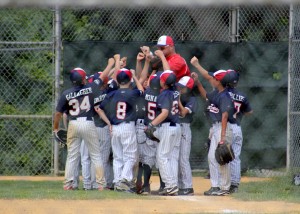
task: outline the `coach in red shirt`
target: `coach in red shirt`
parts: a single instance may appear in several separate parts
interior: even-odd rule
[[[190,71],[184,58],[179,55],[181,54],[177,54],[175,48],[173,40],[170,36],[162,35],[158,40],[157,45],[158,49],[162,50],[169,64],[171,70],[175,73],[177,82],[184,76],[190,76]]]

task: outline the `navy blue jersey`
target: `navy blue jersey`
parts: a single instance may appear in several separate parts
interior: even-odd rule
[[[186,117],[179,117],[180,121],[180,123],[191,123],[193,120],[193,116],[195,112],[196,112],[198,108],[198,104],[196,98],[197,97],[192,96],[189,94],[185,95],[181,95],[180,98],[182,104],[184,108],[188,109],[189,111],[189,113],[184,116]]]
[[[157,98],[159,94],[159,91],[154,91],[149,87],[145,90],[144,94],[145,106],[146,111],[145,114],[145,122],[144,120],[145,125],[147,125],[155,119],[157,115],[156,113],[157,109]]]
[[[234,103],[234,105],[236,109],[235,117],[237,121],[237,124],[240,125],[241,123],[242,118],[245,113],[252,111],[251,105],[250,104],[247,98],[243,93],[238,91],[237,89],[233,88],[228,88],[228,92],[232,99]]]
[[[207,93],[207,98],[210,103],[209,109],[209,113],[210,117],[212,120],[212,122],[221,122],[222,120],[222,113],[227,112],[228,112],[228,122],[232,123],[236,123],[236,119],[234,118],[235,110],[233,102],[227,90],[228,89],[226,89],[219,93],[217,90],[212,91],[211,93]]]
[[[56,111],[61,113],[66,112],[69,116],[69,120],[75,119],[79,117],[84,117],[91,118],[93,117],[95,113],[94,108],[94,94],[103,83],[101,79],[98,79],[94,81],[94,82],[86,84],[87,85],[76,86],[72,88],[65,90],[62,94],[59,100],[58,104],[56,108]]]
[[[115,89],[113,88],[107,87],[106,89],[102,90],[100,90],[100,89],[96,91],[94,98],[94,105],[96,106],[100,106],[101,103],[105,98],[108,93],[114,90],[116,90],[116,87]],[[98,115],[97,113],[97,115],[94,119],[94,120],[96,127],[102,127],[102,128],[106,126],[107,125]],[[104,110],[106,111],[105,108]]]
[[[139,97],[138,97],[136,101],[136,119],[144,119],[145,117],[146,110],[145,107],[145,100],[143,96]]]
[[[111,92],[107,94],[104,100],[100,105],[100,108],[104,110],[112,125],[116,125],[120,123],[125,122],[135,121],[136,119],[136,102],[137,98],[141,96],[143,92],[137,89],[121,88],[119,89]]]
[[[165,89],[158,95],[157,100],[157,113],[155,114],[159,115],[161,113],[162,109],[167,109],[169,112],[168,117],[161,123],[170,122],[175,123],[179,123],[179,111],[178,107],[179,97],[179,92],[175,90],[167,89]]]

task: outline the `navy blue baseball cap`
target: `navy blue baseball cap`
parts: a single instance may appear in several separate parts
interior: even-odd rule
[[[132,74],[131,71],[125,68],[121,68],[123,69],[118,70],[117,75],[117,80],[120,85],[123,85],[129,82],[129,80],[130,82],[132,78]]]

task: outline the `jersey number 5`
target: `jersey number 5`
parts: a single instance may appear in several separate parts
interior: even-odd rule
[[[88,96],[84,96],[81,102],[81,104],[79,100],[75,99],[73,99],[69,101],[69,106],[72,106],[72,109],[69,111],[70,115],[75,116],[80,115],[78,114],[82,111],[87,111],[85,112],[89,111],[91,106],[90,105],[89,98]]]

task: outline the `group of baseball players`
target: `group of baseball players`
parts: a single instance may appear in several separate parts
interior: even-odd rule
[[[185,60],[176,52],[173,38],[164,35],[159,38],[157,44],[157,49],[152,53],[149,47],[143,46],[137,55],[136,70],[126,69],[126,57],[122,58],[117,54],[108,60],[107,68],[88,77],[82,68],[74,68],[70,73],[70,77],[73,87],[63,92],[58,102],[54,119],[54,135],[59,129],[60,118],[64,117],[64,124],[68,131],[67,138],[67,148],[68,152],[65,169],[64,190],[71,190],[78,189],[80,163],[82,169],[83,189],[88,190],[97,189],[101,191],[105,189],[146,195],[151,194],[150,179],[154,165],[159,170],[160,182],[159,195],[171,196],[176,195],[194,195],[191,167],[189,161],[192,139],[191,124],[193,120],[193,116],[198,110],[197,95],[192,90],[198,90],[200,95],[207,101],[207,107],[206,112],[211,125],[209,133],[210,144],[208,158],[211,188],[203,194],[219,196],[237,192],[241,177],[240,156],[243,138],[240,124],[243,115],[252,113],[252,109],[245,95],[236,89],[239,78],[239,73],[233,70],[219,70],[215,72],[208,72],[199,63],[197,58],[193,57],[190,62],[199,72],[191,73]],[[219,165],[215,157],[215,151],[218,145],[226,142],[231,144],[236,158],[227,165]],[[198,73],[213,86],[212,92],[206,92],[199,80]],[[153,138],[147,134],[152,133]]]

